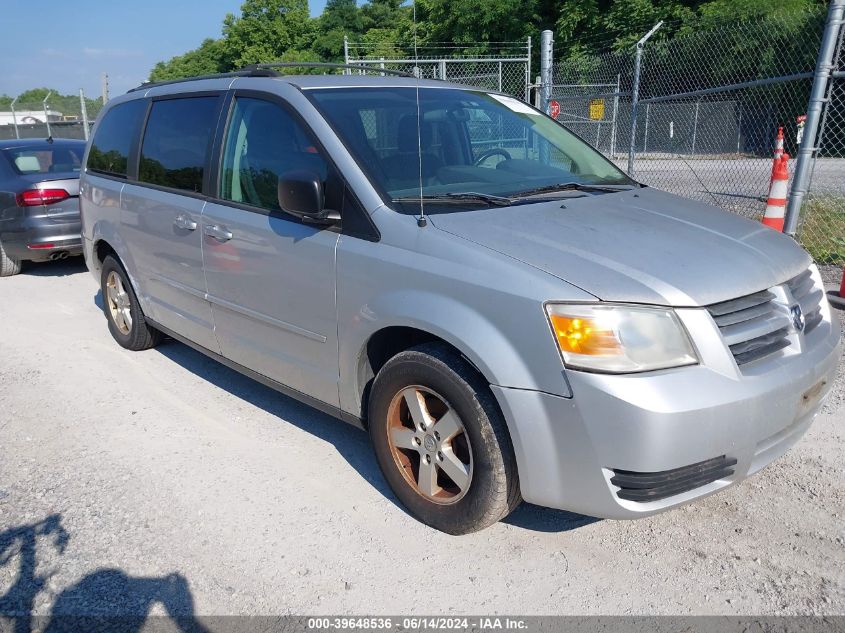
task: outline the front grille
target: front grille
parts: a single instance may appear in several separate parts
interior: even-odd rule
[[[788,337],[791,325],[791,321],[787,313],[775,303],[776,295],[767,289],[753,294],[709,306],[708,310],[719,328],[725,342],[729,347],[738,365],[749,363],[774,353],[790,344]]]
[[[655,501],[686,492],[732,475],[737,460],[723,455],[718,457],[676,469],[657,472],[640,472],[615,469],[609,482],[620,489],[615,493],[620,499],[638,502]]]
[[[805,320],[804,332],[808,333],[814,329],[822,322],[821,303],[824,296],[823,290],[817,286],[811,275],[811,271],[807,270],[794,278],[787,283],[793,298],[800,306]]]

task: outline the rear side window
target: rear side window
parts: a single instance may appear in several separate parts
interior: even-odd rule
[[[86,167],[91,171],[126,178],[129,152],[133,140],[138,132],[147,103],[145,100],[139,99],[117,105],[109,110],[99,125],[90,149]]]
[[[216,124],[218,96],[169,99],[153,102],[143,140],[139,170],[139,180],[143,182],[193,192],[201,192],[210,139]]]

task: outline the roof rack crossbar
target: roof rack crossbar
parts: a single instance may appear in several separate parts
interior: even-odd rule
[[[262,63],[247,65],[243,70],[253,71],[260,70],[271,70],[277,68],[313,68],[336,69],[363,70],[397,76],[414,78],[414,75],[401,71],[383,68],[370,64],[360,63],[352,64],[321,62],[273,62],[269,63]]]

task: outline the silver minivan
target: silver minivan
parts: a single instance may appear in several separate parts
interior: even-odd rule
[[[221,76],[143,86],[109,102],[99,118],[86,154],[80,194],[85,258],[100,284],[109,331],[124,348],[144,351],[170,336],[286,394],[369,431],[381,471],[399,500],[420,521],[454,535],[478,530],[506,516],[521,500],[599,517],[628,519],[647,516],[719,491],[753,474],[785,452],[807,430],[831,386],[840,355],[839,324],[833,322],[818,271],[808,254],[787,237],[756,222],[638,184],[565,127],[514,97],[481,89],[407,77],[354,75],[282,75],[264,66]]]

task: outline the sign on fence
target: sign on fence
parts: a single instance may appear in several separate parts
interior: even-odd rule
[[[553,100],[549,102],[549,114],[552,118],[557,119],[560,113],[560,104],[557,100]]]
[[[603,120],[605,115],[605,103],[603,98],[596,98],[590,100],[589,105],[589,118],[592,120]]]

